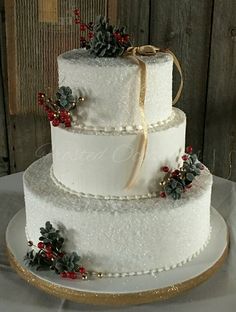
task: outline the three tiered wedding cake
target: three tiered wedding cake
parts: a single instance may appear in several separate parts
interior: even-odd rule
[[[192,153],[191,148],[185,153],[186,116],[181,110],[172,107],[172,80],[173,54],[168,51],[160,52],[156,50],[151,54],[140,55],[140,49],[128,57],[95,57],[84,48],[67,52],[58,57],[59,89],[56,103],[46,102],[44,95],[40,94],[40,100],[56,110],[51,112],[47,105],[49,117],[52,122],[51,130],[52,138],[52,153],[38,160],[27,169],[24,175],[24,184],[26,215],[26,236],[31,241],[37,241],[39,228],[48,220],[56,227],[64,231],[66,238],[66,250],[76,250],[81,257],[81,262],[88,271],[99,272],[105,276],[123,276],[152,273],[172,269],[185,263],[200,253],[207,243],[210,235],[210,208],[212,177],[208,170],[200,164]],[[63,109],[57,111],[57,104]]]

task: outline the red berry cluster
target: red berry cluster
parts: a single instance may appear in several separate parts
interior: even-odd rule
[[[45,244],[42,242],[38,242],[37,247],[42,251],[44,256],[48,259],[50,260],[54,260],[56,258],[61,257],[65,254],[61,253],[57,253],[57,254],[53,252],[51,243]]]
[[[180,180],[183,179],[184,175],[184,165],[179,169],[175,169],[173,170],[171,169],[167,166],[163,166],[160,170],[167,174],[166,175],[164,179],[164,180],[159,184],[163,186],[167,184],[166,183],[172,179]],[[182,161],[183,160],[185,165],[188,160],[192,161],[191,160],[193,150],[192,146],[188,146],[187,148],[186,146],[186,155],[185,153],[182,157]],[[190,182],[189,184],[185,184],[183,191],[184,192],[188,189],[192,187],[192,185]],[[161,191],[160,193],[160,197],[165,198],[166,198],[167,195],[165,191]],[[200,163],[198,163],[198,168],[201,170],[205,169],[204,168],[204,166]]]
[[[60,273],[60,276],[63,278],[68,278],[75,279],[79,278],[86,279],[87,275],[86,269],[83,267],[79,267],[77,271],[79,272],[73,272],[75,271],[69,272],[64,272]]]
[[[53,126],[56,127],[60,125],[60,123],[64,124],[66,128],[67,127],[71,127],[71,119],[70,112],[69,112],[64,109],[62,109],[59,107],[57,102],[54,103],[51,99],[46,99],[46,97],[45,93],[39,92],[38,95],[38,104],[43,107],[47,114],[49,122],[50,121],[51,121]]]
[[[168,166],[163,166],[161,170],[166,173],[171,173],[169,174],[173,177],[176,177],[180,175],[180,171],[177,169],[176,169],[172,171],[171,170]]]
[[[121,44],[121,45],[124,44],[128,43],[130,39],[130,36],[127,34],[122,34],[118,31],[117,31],[113,34],[117,42]]]
[[[54,253],[52,244],[48,243],[46,244],[40,241],[38,242],[37,246],[34,246],[33,242],[32,241],[28,241],[28,246],[33,247],[31,246],[37,247],[39,250],[40,248],[41,256],[45,258],[46,258],[50,261],[54,261],[55,259],[62,258],[65,254],[66,253],[60,252],[55,252]],[[77,279],[77,278],[86,279],[87,277],[87,272],[85,268],[81,266],[76,270],[76,272],[73,271],[69,272],[65,271],[60,273],[60,275],[62,278],[66,278]]]
[[[80,36],[80,43],[81,47],[86,47],[88,41],[92,39],[94,35],[93,31],[93,27],[94,23],[93,22],[89,22],[88,24],[82,22],[81,20],[80,11],[79,9],[75,9],[74,11],[75,19],[75,24],[79,24],[80,26],[80,31],[84,33],[84,34]]]
[[[192,146],[188,146],[187,148],[186,146],[186,152],[187,154],[183,155],[182,158],[185,162],[186,161],[189,159],[189,155],[188,154],[192,154],[193,150]]]
[[[180,170],[176,169],[172,171],[168,166],[164,166],[160,169],[165,173],[169,173],[169,176],[170,178],[175,177],[180,177],[181,174]],[[166,193],[163,191],[160,192],[160,197],[164,198],[166,197]]]

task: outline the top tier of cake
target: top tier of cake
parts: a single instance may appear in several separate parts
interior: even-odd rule
[[[87,127],[103,127],[109,130],[112,128],[118,130],[122,127],[140,127],[142,123],[141,120],[139,106],[140,80],[140,67],[131,59],[126,57],[112,58],[95,58],[89,54],[89,52],[83,49],[77,49],[62,54],[58,58],[59,86],[69,86],[72,90],[75,96],[82,96],[86,98],[83,104],[79,106],[78,115],[78,124]],[[154,124],[167,119],[171,116],[172,108],[172,79],[173,59],[171,55],[167,53],[159,53],[154,56],[139,56],[146,62],[147,76],[145,106],[145,115],[148,124]]]

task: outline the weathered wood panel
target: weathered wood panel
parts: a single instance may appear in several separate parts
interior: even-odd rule
[[[147,0],[118,0],[117,5],[117,25],[123,25],[127,26],[127,31],[131,34],[133,45],[140,45],[147,44],[149,39],[149,20],[150,2]]]
[[[83,21],[92,21],[95,15],[106,14],[106,0],[94,0],[88,1],[77,0],[50,2],[50,12],[45,15],[45,11],[47,7],[46,2],[34,0],[29,1],[25,0],[5,0],[7,33],[7,37],[9,92],[11,96],[8,103],[11,108],[11,114],[8,114],[8,136],[10,156],[10,168],[11,172],[15,172],[23,170],[36,159],[50,150],[50,133],[49,124],[45,116],[40,116],[35,113],[36,99],[36,93],[40,90],[44,90],[48,87],[53,91],[57,86],[57,68],[56,59],[57,55],[67,50],[78,47],[80,38],[79,27],[73,23],[73,9],[80,8]],[[55,18],[55,11],[59,14],[57,22]],[[53,21],[49,20],[51,15]],[[59,5],[56,9],[54,5]]]
[[[199,153],[200,158],[202,158],[204,130],[205,108],[207,89],[208,62],[209,57],[211,22],[213,0],[181,0],[177,1],[169,0],[151,0],[150,37],[151,44],[170,48],[176,55],[181,62],[184,74],[184,88],[182,96],[177,106],[185,111],[187,118],[187,144],[193,145],[195,150]],[[175,91],[176,86],[179,82],[179,77],[175,74],[174,79]]]
[[[204,160],[214,174],[236,181],[236,0],[215,0],[213,19],[211,51],[209,79],[208,94],[207,100],[205,132],[204,151]],[[232,171],[230,175],[230,164],[232,161]]]
[[[9,173],[9,163],[8,152],[7,135],[6,126],[5,103],[5,99],[4,88],[6,77],[6,67],[4,66],[6,58],[5,41],[5,34],[4,11],[3,0],[0,0],[0,177]]]

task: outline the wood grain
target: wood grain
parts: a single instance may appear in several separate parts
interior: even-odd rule
[[[5,38],[5,32],[4,13],[3,0],[0,0],[0,177],[9,173],[9,165],[8,150],[7,137],[6,124],[5,103],[5,99],[6,101],[4,89],[6,88],[5,82],[6,80],[6,68],[4,65],[6,61]]]
[[[107,16],[109,20],[109,22],[113,25],[115,25],[117,22],[117,12],[118,4],[118,0],[107,0]]]
[[[219,0],[215,0],[213,19],[211,53],[208,91],[206,115],[204,151],[204,160],[206,164],[214,174],[236,181],[236,1],[232,0],[223,1]],[[232,171],[230,175],[230,164],[232,161]]]
[[[10,169],[11,173],[12,173],[24,170],[34,161],[39,158],[45,155],[49,152],[51,148],[50,129],[49,123],[47,119],[33,114],[29,115],[22,115],[12,115],[10,116],[8,132],[9,132],[10,158]]]
[[[10,90],[8,93],[8,105],[10,114],[14,114],[16,111],[16,100],[18,96],[19,90],[19,89],[17,85],[18,80],[17,77],[17,53],[16,44],[15,21],[15,11],[14,2],[13,0],[7,1],[9,0],[5,0],[4,5],[5,3],[5,13],[6,21],[5,25],[6,31],[7,58],[7,71],[8,77],[10,77],[11,78],[7,80],[8,82],[8,90]]]
[[[195,151],[198,152],[200,158],[202,158],[204,130],[205,113],[205,109],[207,89],[207,81],[210,41],[212,8],[213,0],[181,0],[177,1],[173,0],[167,0],[163,1],[155,0],[151,0],[150,35],[150,42],[154,45],[170,48],[177,56],[182,66],[184,75],[184,88],[182,96],[176,106],[184,110],[187,116],[187,136],[186,143],[193,145]],[[176,92],[176,87],[179,83],[179,78],[174,71],[174,92]]]
[[[84,1],[80,0],[70,1],[57,1],[60,6],[60,18],[58,24],[48,23],[42,23],[37,21],[37,0],[25,1],[27,0],[5,0],[7,35],[8,67],[9,87],[9,102],[7,106],[8,132],[10,167],[10,172],[12,173],[24,170],[35,160],[50,151],[50,127],[45,115],[41,116],[35,112],[34,105],[36,105],[36,96],[37,91],[42,90],[42,86],[54,86],[57,80],[56,65],[56,59],[57,55],[65,51],[78,47],[79,40],[80,36],[78,26],[73,23],[73,9],[80,8],[83,19],[85,22],[93,20],[94,16],[101,14],[106,14],[105,0],[98,0]],[[13,109],[10,115],[8,107],[9,103]],[[38,41],[39,44],[37,49],[34,48]],[[22,112],[25,106],[27,109]],[[17,10],[18,14],[14,14]],[[16,106],[16,99],[18,102]]]
[[[46,22],[53,23],[58,22],[58,18],[59,14],[58,9],[58,1],[56,0],[38,0],[38,17],[40,22]]]
[[[149,20],[150,2],[147,0],[119,0],[117,4],[117,24],[126,26],[128,31],[131,36],[132,41],[133,45],[140,45],[147,44],[149,39]]]
[[[49,126],[46,117],[35,117],[31,115],[22,116],[21,114],[16,114],[16,101],[19,96],[19,86],[17,77],[19,73],[18,73],[16,64],[17,56],[17,50],[15,34],[16,19],[15,10],[15,1],[9,1],[5,1],[6,23],[7,46],[8,92],[8,102],[6,106],[7,120],[8,145],[9,147],[9,159],[10,173],[24,170],[29,164],[37,158],[36,153],[37,148],[41,145],[44,144],[50,140]],[[46,135],[47,139],[44,139]]]

